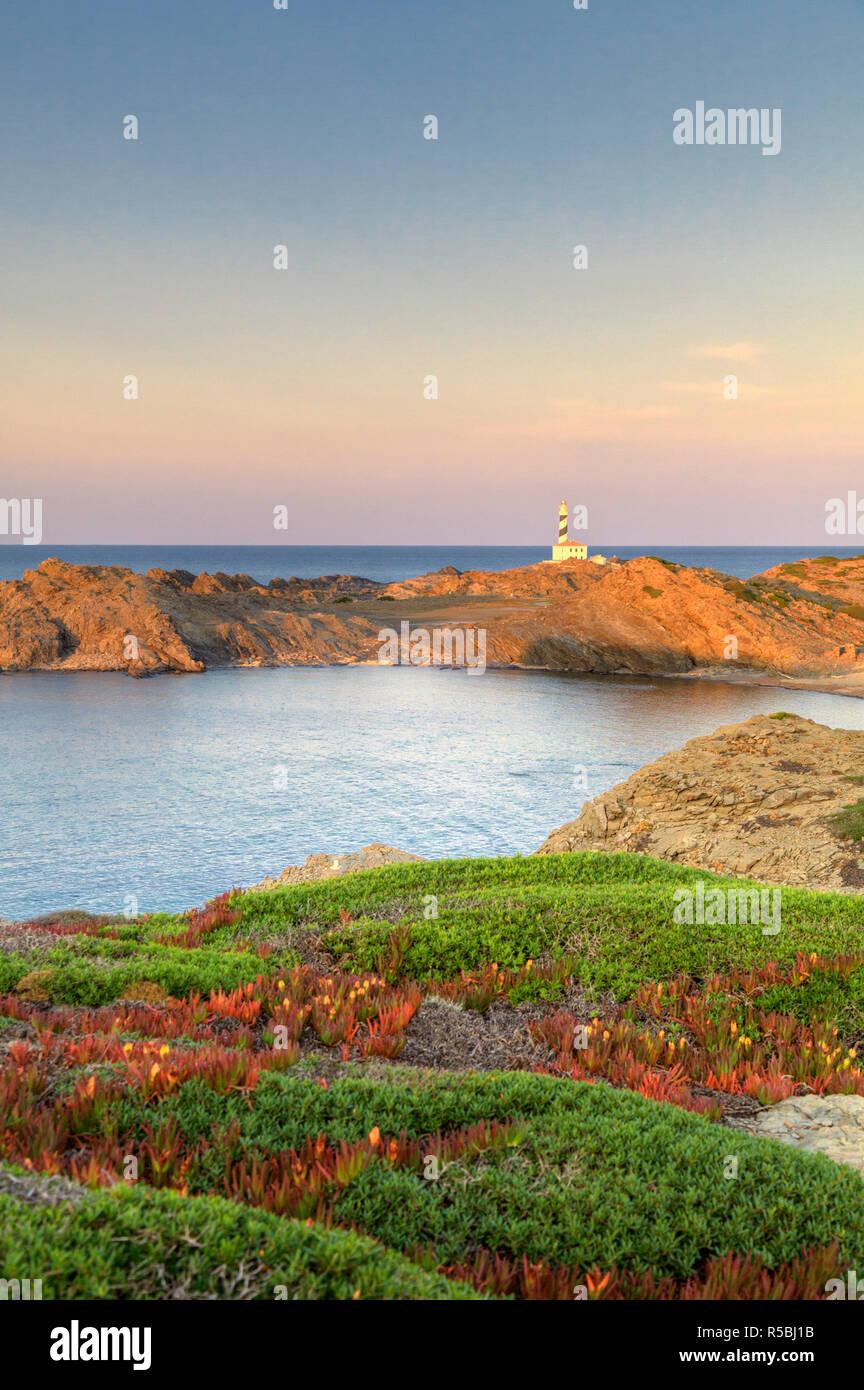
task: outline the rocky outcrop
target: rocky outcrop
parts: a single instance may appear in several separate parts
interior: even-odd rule
[[[692,740],[635,773],[631,778],[585,804],[579,818],[551,833],[537,852],[543,854],[590,850],[639,852],[676,862],[777,884],[850,891],[864,890],[864,845],[843,837],[833,817],[864,796],[864,732],[828,728],[802,718],[786,715],[757,717]]]
[[[76,566],[48,559],[18,580],[0,584],[0,669],[120,670],[136,676],[166,671],[202,671],[208,666],[245,666],[336,663],[372,658],[377,627],[367,620],[340,617],[337,605],[347,597],[373,595],[383,586],[339,575],[319,580],[276,580],[264,587],[246,575],[200,574],[152,569],[142,576],[120,567]]]
[[[864,603],[864,558],[837,567],[812,560],[743,583],[711,570],[691,569],[651,557],[601,567],[588,561],[540,564],[499,573],[444,571],[388,586],[349,576],[276,580],[265,586],[246,575],[202,574],[154,569],[141,576],[119,567],[76,566],[49,559],[19,580],[0,584],[0,670],[112,670],[140,676],[165,671],[194,672],[210,667],[377,663],[382,646],[381,629],[470,629],[485,634],[485,664],[490,667],[527,667],[586,672],[696,675],[833,689],[864,695]]]
[[[846,1095],[835,1094],[823,1096],[811,1094],[792,1097],[777,1104],[763,1108],[751,1116],[731,1118],[728,1123],[749,1133],[771,1138],[809,1152],[822,1154],[835,1162],[847,1164],[864,1174],[864,1097],[852,1094]]]
[[[379,868],[393,863],[425,862],[420,856],[379,843],[373,843],[356,852],[309,855],[302,866],[289,865],[276,878],[268,877],[248,891],[268,889],[301,882],[319,881],[369,869]]]

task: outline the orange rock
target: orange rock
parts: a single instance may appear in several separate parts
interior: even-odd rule
[[[729,680],[761,678],[864,694],[864,560],[825,564],[815,559],[777,568],[744,583],[713,570],[691,569],[648,556],[602,567],[587,561],[548,562],[499,573],[461,572],[451,568],[388,586],[350,576],[274,580],[266,586],[245,575],[202,574],[152,569],[142,576],[117,566],[76,566],[51,558],[19,580],[0,583],[0,670],[51,669],[124,671],[133,676],[169,671],[200,671],[209,666],[270,666],[377,662],[381,628],[440,626],[481,628],[486,634],[486,666],[601,672],[702,674]]]

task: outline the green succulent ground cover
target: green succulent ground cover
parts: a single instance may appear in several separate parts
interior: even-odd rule
[[[830,894],[787,888],[782,893],[782,930],[767,937],[758,924],[675,924],[675,892],[701,880],[711,887],[746,889],[747,883],[637,855],[586,853],[514,859],[468,860],[397,866],[312,885],[304,884],[245,896],[239,937],[279,928],[308,926],[324,932],[322,944],[350,970],[385,968],[394,927],[404,927],[410,938],[399,966],[400,975],[423,979],[476,970],[493,960],[504,970],[521,966],[527,959],[575,957],[575,974],[582,983],[625,999],[643,982],[665,980],[683,972],[696,978],[771,961],[791,964],[799,951],[837,954],[864,948],[864,901],[856,895]],[[352,920],[345,925],[339,913],[348,913]],[[425,916],[433,904],[437,917]]]
[[[758,924],[679,924],[674,922],[675,891],[703,881],[707,886],[740,890],[749,883],[636,855],[586,853],[503,859],[441,861],[394,866],[338,878],[237,896],[242,921],[210,935],[194,950],[164,944],[161,939],[183,929],[182,918],[163,914],[135,923],[106,926],[105,935],[65,937],[37,963],[54,971],[51,992],[57,1002],[93,1006],[114,1000],[137,980],[152,980],[173,995],[233,987],[256,976],[263,963],[241,943],[265,940],[298,927],[323,933],[321,944],[348,970],[387,969],[394,929],[402,930],[405,940],[397,975],[422,980],[477,970],[495,960],[501,969],[518,968],[527,960],[575,958],[575,975],[585,985],[626,999],[641,984],[687,973],[695,979],[773,960],[788,965],[802,951],[835,955],[864,948],[864,898],[783,888],[781,932],[767,937]],[[10,991],[35,966],[32,958],[0,954],[0,992]],[[278,943],[269,967],[288,967],[300,958],[295,950]]]
[[[473,1160],[445,1165],[435,1182],[409,1170],[372,1165],[347,1187],[336,1202],[335,1220],[369,1237],[244,1209],[218,1196],[194,1196],[219,1185],[220,1173],[203,1162],[189,1173],[190,1195],[121,1188],[89,1195],[74,1207],[31,1206],[0,1196],[0,1269],[47,1273],[46,1297],[167,1297],[171,1288],[188,1287],[190,1296],[274,1297],[275,1286],[284,1285],[296,1297],[384,1297],[437,1298],[462,1294],[400,1253],[434,1245],[439,1260],[456,1263],[478,1248],[587,1269],[611,1265],[684,1279],[709,1257],[735,1250],[760,1254],[769,1269],[794,1258],[805,1248],[837,1242],[854,1267],[864,1262],[864,1183],[857,1174],[825,1159],[723,1129],[694,1115],[609,1087],[525,1074],[438,1076],[402,1072],[377,1080],[351,1073],[324,1089],[312,1077],[268,1076],[262,1080],[251,1105],[194,1083],[160,1104],[160,1117],[172,1116],[189,1140],[237,1120],[237,1144],[246,1154],[300,1145],[309,1133],[325,1132],[331,1140],[360,1141],[373,1127],[418,1138],[439,1129],[497,1119],[519,1125],[513,1144]],[[158,1118],[131,1096],[116,1113],[120,1127]],[[727,1181],[728,1156],[735,1150],[738,1178]]]
[[[139,981],[148,980],[160,985],[168,994],[180,997],[196,990],[208,995],[211,989],[229,989],[255,977],[261,970],[261,959],[250,953],[203,946],[192,951],[174,946],[161,945],[154,939],[137,941],[131,936],[122,940],[83,936],[67,937],[38,961],[37,969],[51,970],[51,997],[55,1003],[95,1007],[113,1001]],[[21,979],[35,968],[32,959],[10,953],[0,956],[0,994],[15,989]]]
[[[127,1300],[183,1299],[350,1299],[357,1298],[431,1300],[480,1297],[464,1284],[456,1284],[354,1232],[328,1228],[245,1208],[218,1197],[192,1197],[150,1188],[120,1188],[91,1192],[74,1204],[28,1205],[9,1195],[0,1194],[0,1270],[5,1278],[41,1278],[43,1298]]]
[[[349,1067],[325,1087],[303,1062],[287,1072],[262,1073],[254,1092],[218,1092],[196,1080],[157,1101],[129,1088],[111,1107],[116,1134],[144,1134],[170,1122],[191,1150],[200,1137],[232,1130],[237,1157],[280,1153],[324,1133],[330,1143],[359,1142],[373,1130],[413,1139],[494,1119],[514,1126],[514,1142],[447,1165],[434,1182],[405,1167],[371,1164],[335,1197],[333,1229],[248,1209],[221,1196],[224,1161],[204,1148],[189,1166],[187,1196],[141,1188],[88,1192],[79,1203],[30,1205],[0,1193],[0,1277],[44,1277],[47,1297],[153,1298],[170,1296],[272,1298],[277,1284],[297,1298],[470,1298],[471,1291],[424,1268],[419,1252],[433,1245],[438,1261],[459,1263],[480,1249],[555,1265],[643,1270],[684,1280],[711,1257],[750,1251],[772,1268],[835,1240],[853,1267],[864,1268],[864,1181],[856,1172],[821,1158],[724,1128],[683,1110],[604,1085],[526,1073],[438,1074],[378,1063]],[[539,960],[570,959],[587,994],[611,991],[623,1002],[641,985],[686,973],[695,980],[772,960],[791,965],[799,952],[835,955],[864,951],[864,901],[859,897],[783,889],[781,932],[767,937],[758,925],[678,925],[674,920],[675,890],[697,883],[742,888],[741,882],[635,855],[582,854],[403,865],[237,897],[241,921],[219,929],[191,948],[165,944],[185,923],[169,914],[107,927],[102,934],[64,937],[38,960],[0,954],[0,992],[10,992],[28,970],[51,969],[51,1002],[92,1006],[114,1000],[137,980],[152,980],[174,996],[228,988],[299,960],[295,933],[308,929],[341,966],[422,981],[482,969],[494,960],[504,970]],[[864,969],[843,975],[814,973],[799,986],[778,985],[763,996],[764,1008],[848,1027],[864,1010]],[[725,1176],[730,1151],[739,1159],[735,1182]],[[249,945],[267,941],[273,952],[262,960]]]
[[[419,1138],[442,1129],[498,1119],[518,1125],[518,1142],[467,1163],[456,1162],[432,1182],[407,1169],[373,1165],[348,1186],[336,1202],[336,1217],[400,1251],[432,1242],[445,1262],[458,1261],[476,1246],[558,1264],[645,1269],[681,1278],[691,1273],[707,1255],[723,1255],[731,1249],[757,1252],[772,1266],[794,1258],[804,1247],[838,1239],[851,1256],[864,1263],[864,1182],[852,1171],[764,1139],[734,1133],[676,1108],[606,1086],[522,1073],[439,1075],[402,1071],[375,1080],[357,1070],[323,1088],[311,1076],[269,1075],[260,1082],[253,1099],[221,1097],[197,1082],[159,1104],[159,1115],[173,1117],[187,1141],[236,1120],[238,1155],[299,1147],[308,1134],[326,1133],[331,1142],[362,1140],[376,1125],[383,1134]],[[120,1128],[142,1126],[155,1115],[131,1096],[115,1112]],[[188,1174],[192,1189],[217,1186],[222,1172],[206,1158]],[[726,1160],[733,1149],[739,1164],[735,1183],[725,1178]]]

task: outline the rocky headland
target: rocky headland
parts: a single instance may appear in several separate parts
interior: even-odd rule
[[[482,629],[486,635],[486,666],[582,672],[703,676],[864,694],[864,557],[846,562],[826,557],[780,566],[744,583],[714,570],[689,568],[648,556],[604,567],[587,561],[549,562],[498,573],[445,570],[389,585],[351,576],[274,580],[265,586],[247,575],[203,574],[152,569],[141,575],[120,567],[78,566],[51,558],[18,580],[0,583],[0,671],[47,670],[121,671],[131,675],[202,671],[215,665],[236,667],[378,663],[381,628]]]
[[[721,873],[747,876],[762,882],[816,889],[860,892],[864,886],[864,845],[854,836],[864,830],[864,803],[858,808],[864,782],[864,731],[831,729],[795,715],[777,714],[722,727],[707,737],[695,738],[633,774],[629,779],[585,804],[579,818],[552,832],[536,853],[547,854],[591,850],[636,852]]]

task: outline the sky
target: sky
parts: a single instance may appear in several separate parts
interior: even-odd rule
[[[588,508],[589,530],[608,544],[826,544],[826,502],[864,485],[862,461],[862,28],[862,0],[660,0],[590,0],[583,11],[566,0],[283,0],[151,0],[138,6],[110,0],[9,0],[0,15],[0,498],[41,498],[46,543],[532,544],[555,540],[559,498]],[[756,145],[676,145],[674,112],[710,107],[781,110],[782,148],[772,157]],[[138,140],[124,139],[126,116],[138,117]],[[438,140],[423,138],[428,115],[438,118]],[[574,268],[574,247],[587,247],[587,268]],[[278,245],[286,246],[287,269],[273,267]]]

